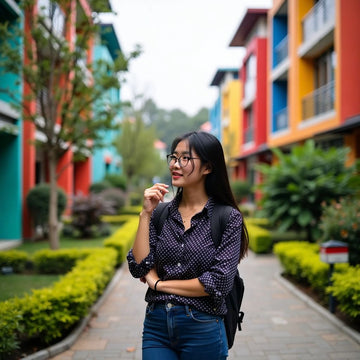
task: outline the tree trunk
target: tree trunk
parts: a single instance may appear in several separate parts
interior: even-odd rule
[[[59,248],[59,236],[58,215],[57,211],[58,207],[57,181],[56,172],[57,160],[55,154],[52,152],[50,152],[49,157],[49,167],[50,189],[50,193],[49,216],[49,239],[50,247],[53,251]]]

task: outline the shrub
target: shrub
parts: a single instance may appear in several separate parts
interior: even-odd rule
[[[5,267],[10,267],[12,268],[14,272],[19,273],[23,272],[25,268],[28,261],[28,256],[26,252],[17,250],[10,250],[6,251],[0,251],[0,268]]]
[[[328,287],[327,292],[332,294],[337,300],[339,308],[341,311],[353,318],[360,318],[360,266],[355,267],[349,267],[346,271],[338,273],[334,273],[332,277],[332,286]]]
[[[77,263],[74,268],[52,287],[35,290],[21,299],[17,298],[0,303],[0,357],[10,353],[16,349],[20,339],[28,340],[33,339],[41,340],[43,343],[47,344],[66,335],[77,322],[88,313],[89,308],[103,291],[114,273],[117,253],[112,249],[92,249],[84,250],[82,255],[87,257]]]
[[[114,205],[114,208],[117,213],[125,206],[126,200],[126,194],[121,189],[115,188],[109,188],[104,190],[99,194],[99,195],[107,201],[111,201]]]
[[[260,204],[265,217],[269,218],[270,222],[277,226],[279,230],[285,231],[289,229],[296,230],[306,230],[309,241],[314,241],[319,231],[319,224],[322,211],[321,205],[323,201],[327,202],[355,192],[355,188],[351,186],[354,178],[355,168],[344,166],[348,149],[342,148],[332,148],[325,150],[316,147],[314,140],[309,140],[302,146],[296,146],[292,148],[291,153],[285,154],[278,149],[273,150],[279,160],[278,164],[269,165],[265,164],[256,166],[264,176],[264,181],[259,187],[263,195]]]
[[[18,338],[20,332],[22,332],[23,328],[21,324],[22,315],[20,310],[10,301],[0,302],[0,359],[3,360],[8,359],[8,356],[20,347],[20,342]]]
[[[251,224],[246,223],[247,228],[249,235],[249,245],[250,249],[256,253],[265,253],[270,252],[270,251],[272,247],[272,241],[271,236],[268,230],[259,227]]]
[[[135,238],[136,233],[138,226],[138,216],[132,216],[121,228],[108,238],[104,240],[104,247],[110,247],[114,248],[117,252],[118,256],[117,257],[117,263],[118,265],[126,261],[126,256],[132,245]]]
[[[251,184],[247,181],[237,180],[233,180],[235,181],[231,181],[231,188],[234,196],[237,203],[239,203],[249,196],[252,192],[252,188]]]
[[[118,188],[124,190],[126,190],[127,186],[126,185],[126,179],[123,175],[115,174],[109,174],[105,176],[105,181],[109,182],[113,187]]]
[[[66,249],[54,250],[44,249],[36,252],[33,256],[33,263],[35,268],[37,272],[44,274],[64,274],[70,271],[75,265],[77,261],[84,258],[89,255],[88,251],[72,249]]]
[[[322,241],[327,241],[331,239],[343,241],[347,243],[349,248],[349,263],[352,265],[360,264],[360,199],[355,199],[352,197],[341,198],[338,202],[333,201],[330,205],[323,204],[323,213],[321,218],[320,227],[322,231]]]
[[[34,222],[35,226],[41,226],[46,235],[48,232],[48,220],[50,197],[50,185],[43,183],[32,188],[29,192],[26,199],[27,205],[30,213]],[[58,210],[57,208],[58,216],[59,221],[66,207],[67,198],[64,192],[61,188],[58,188]]]
[[[106,189],[111,188],[112,186],[112,185],[109,181],[105,180],[104,180],[100,182],[96,182],[92,184],[91,184],[89,189],[90,193],[98,194]]]
[[[73,202],[72,209],[72,226],[80,232],[80,237],[85,237],[83,238],[92,237],[98,235],[102,231],[104,223],[102,221],[101,216],[108,214],[115,214],[114,204],[111,201],[105,200],[100,196],[95,194],[91,194],[87,197],[80,195],[75,197]]]

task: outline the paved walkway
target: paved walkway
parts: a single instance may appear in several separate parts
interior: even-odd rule
[[[299,298],[279,276],[280,267],[277,259],[272,255],[257,256],[251,253],[240,265],[240,270],[245,282],[245,293],[243,304],[245,315],[242,332],[237,333],[234,346],[230,351],[229,360],[241,359],[262,360],[331,360],[360,359],[360,338],[358,333],[349,332],[348,328],[338,328],[342,324],[326,311],[320,310],[307,297]],[[145,285],[130,276],[126,266],[124,266],[114,286],[98,310],[97,316],[92,319],[70,349],[52,358],[54,360],[76,360],[80,359],[95,360],[105,359],[110,360],[141,360],[141,335],[145,304],[143,299],[146,289]]]

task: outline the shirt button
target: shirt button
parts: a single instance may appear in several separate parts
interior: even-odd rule
[[[181,244],[182,249],[184,246],[184,244]]]
[[[180,267],[181,265],[181,263],[178,263],[177,266]]]

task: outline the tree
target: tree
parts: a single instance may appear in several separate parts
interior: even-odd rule
[[[81,157],[87,156],[97,146],[101,145],[101,131],[113,128],[112,119],[118,114],[121,104],[109,104],[109,99],[104,95],[111,89],[120,87],[124,79],[122,75],[128,70],[129,62],[141,52],[137,49],[128,55],[118,54],[118,58],[112,64],[101,60],[94,63],[90,60],[89,51],[91,44],[99,30],[96,13],[108,8],[108,0],[91,0],[91,9],[95,12],[86,14],[86,10],[81,11],[81,6],[75,6],[77,2],[70,0],[44,1],[45,6],[36,8],[36,0],[23,0],[22,5],[25,16],[24,32],[21,26],[15,27],[6,22],[0,29],[0,67],[6,73],[21,74],[24,88],[24,97],[19,99],[7,89],[2,89],[13,99],[13,104],[22,114],[23,120],[30,121],[43,136],[44,140],[35,144],[47,153],[50,185],[49,232],[50,247],[54,249],[59,248],[57,206],[57,179],[62,171],[56,169],[58,161],[69,149]],[[94,118],[93,107],[95,103],[98,110]],[[76,19],[76,30],[71,26],[74,19]],[[70,40],[76,35],[76,41]],[[33,111],[35,102],[37,110]]]
[[[121,155],[123,163],[122,163],[128,186],[127,191],[129,194],[133,189],[135,179],[142,178],[149,182],[156,176],[162,176],[165,172],[167,168],[165,158],[161,159],[159,152],[153,147],[156,139],[155,133],[153,127],[146,127],[141,116],[141,112],[136,112],[133,117],[125,118],[122,124],[121,134],[116,141],[116,146],[120,155]]]
[[[351,186],[353,182],[354,168],[345,166],[346,156],[348,149],[344,148],[332,148],[325,151],[316,147],[313,140],[309,140],[302,146],[296,146],[292,148],[291,153],[285,154],[278,149],[272,149],[279,162],[275,165],[262,164],[256,167],[264,174],[264,181],[259,187],[263,195],[260,205],[264,214],[273,225],[279,226],[279,231],[288,229],[301,230],[306,230],[309,241],[313,241],[318,232],[318,227],[322,211],[321,203],[328,203],[333,200],[337,200],[342,196],[353,193],[355,189]]]

